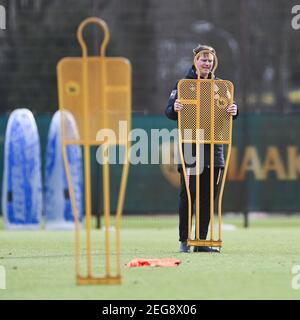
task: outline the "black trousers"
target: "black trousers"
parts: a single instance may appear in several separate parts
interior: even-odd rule
[[[210,219],[210,168],[205,167],[200,177],[200,239],[205,240],[207,236]],[[183,171],[180,172],[181,180],[180,200],[179,205],[179,241],[186,241],[188,238],[188,199],[185,184]],[[214,168],[214,198],[215,200],[218,193],[222,175],[223,168]],[[194,204],[196,197],[196,175],[191,175],[189,179],[189,186],[191,195],[192,209],[192,216],[194,209],[193,211]]]

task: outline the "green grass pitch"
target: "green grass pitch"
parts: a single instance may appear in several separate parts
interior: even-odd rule
[[[300,216],[278,217],[250,221],[251,227],[244,230],[241,218],[224,218],[224,223],[236,225],[236,231],[223,231],[224,246],[221,253],[178,253],[179,245],[177,227],[178,220],[176,216],[125,217],[121,232],[122,240],[122,269],[123,283],[119,285],[77,286],[75,282],[74,254],[74,233],[70,231],[4,231],[2,220],[0,226],[0,266],[4,266],[6,273],[6,290],[0,290],[0,299],[69,299],[126,300],[165,299],[170,300],[191,299],[300,299],[300,290],[292,288],[292,280],[295,275],[291,272],[293,265],[300,265]],[[127,268],[125,264],[134,258],[178,258],[183,262],[177,267],[159,267]],[[93,230],[93,259],[100,266],[103,262],[103,247],[96,247],[100,242],[103,231]]]

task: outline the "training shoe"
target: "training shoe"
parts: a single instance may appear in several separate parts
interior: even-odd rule
[[[193,252],[210,252],[210,253],[214,252],[218,252],[218,253],[220,252],[219,249],[215,249],[211,247],[201,246],[195,246],[193,250]]]
[[[182,252],[189,253],[190,251],[190,246],[187,245],[187,242],[183,241],[184,242],[181,242],[179,251]]]

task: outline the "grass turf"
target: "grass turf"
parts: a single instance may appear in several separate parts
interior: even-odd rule
[[[189,299],[300,299],[300,291],[291,287],[293,275],[291,271],[293,265],[300,265],[300,251],[299,247],[300,217],[286,217],[263,219],[250,222],[250,228],[244,230],[240,219],[225,218],[224,223],[232,223],[237,226],[236,231],[223,231],[224,246],[221,254],[193,253],[178,253],[177,216],[173,217],[143,217],[125,218],[122,228],[122,269],[123,281],[122,285],[82,286],[75,286],[74,257],[74,233],[69,231],[7,231],[0,228],[0,265],[6,268],[6,290],[0,290],[0,300],[7,299],[97,299],[101,300],[120,299],[138,300],[165,299],[170,300]],[[177,267],[153,268],[149,267],[139,268],[128,268],[124,265],[134,258],[178,258],[183,262]],[[93,230],[93,256],[95,263],[104,264],[104,252],[97,246],[103,232]]]

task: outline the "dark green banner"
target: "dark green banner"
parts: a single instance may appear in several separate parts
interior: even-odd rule
[[[300,117],[296,115],[287,115],[253,114],[245,116],[241,114],[238,120],[234,121],[233,136],[233,146],[227,182],[225,186],[223,212],[251,211],[284,212],[300,212],[300,185],[299,181],[300,163],[299,138],[300,134],[299,123]],[[177,211],[179,194],[179,177],[175,165],[146,164],[130,165],[129,176],[124,211],[128,213],[169,213]],[[151,129],[171,129],[176,128],[176,123],[163,116],[133,116],[133,128],[142,128],[149,134],[148,147],[150,160],[151,144],[150,133]],[[93,203],[94,213],[103,202],[101,196],[102,188],[101,167],[96,161],[96,149],[92,151],[93,189]],[[122,167],[118,165],[111,165],[111,180],[112,210],[115,210]],[[45,152],[48,130],[51,118],[50,116],[40,116],[36,118],[39,129],[43,156]],[[2,182],[3,164],[3,147],[7,117],[1,117],[0,122],[0,176]]]

